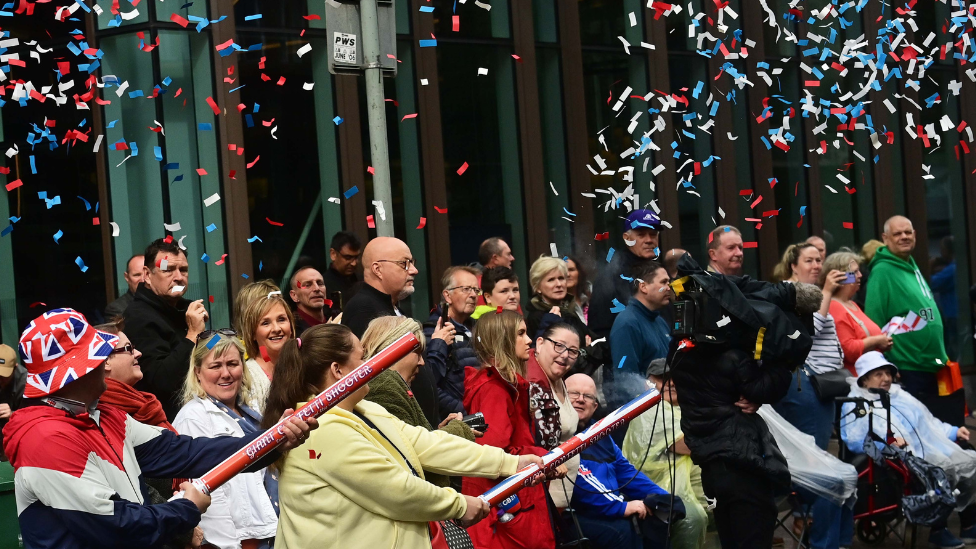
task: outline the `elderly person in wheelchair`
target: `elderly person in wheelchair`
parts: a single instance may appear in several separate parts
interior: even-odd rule
[[[840,427],[841,437],[852,452],[863,453],[865,444],[871,439],[879,446],[883,445],[882,440],[904,449],[921,459],[944,470],[957,491],[956,500],[960,518],[961,530],[958,539],[943,525],[931,528],[929,543],[940,548],[962,548],[966,544],[976,544],[976,512],[974,482],[976,471],[976,451],[962,449],[958,443],[968,441],[970,434],[967,428],[950,425],[935,418],[928,408],[894,382],[898,369],[879,352],[873,351],[863,354],[855,363],[857,378],[851,378],[850,398],[856,398],[867,404],[867,410],[855,403],[847,402],[842,407]],[[875,436],[869,438],[869,424]]]

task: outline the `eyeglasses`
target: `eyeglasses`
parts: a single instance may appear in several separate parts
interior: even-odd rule
[[[447,288],[447,291],[459,290],[465,294],[476,294],[480,293],[480,289],[476,287],[466,286],[457,286],[455,287]]]
[[[337,251],[336,253],[345,260],[348,261],[353,261],[359,259],[361,255],[361,253],[353,254],[347,254],[340,252]]]
[[[109,354],[125,353],[132,354],[134,350],[132,343],[128,343],[123,346],[113,349]]]
[[[558,356],[566,352],[570,358],[575,359],[580,356],[580,351],[577,349],[571,348],[561,343],[548,338],[543,338],[552,344],[555,351]]]
[[[202,332],[198,335],[196,339],[197,343],[204,340],[208,340],[216,334],[229,337],[236,337],[237,333],[233,329],[225,328],[224,329],[210,330],[206,330]]]
[[[415,266],[416,263],[414,259],[409,259],[405,260],[398,260],[400,261],[392,260],[376,260],[380,263],[385,262],[393,263],[398,265],[406,271],[409,271],[411,267]]]
[[[567,394],[571,400],[575,400],[581,397],[585,400],[593,403],[597,403],[598,399],[595,395],[583,393],[576,391],[568,391]]]

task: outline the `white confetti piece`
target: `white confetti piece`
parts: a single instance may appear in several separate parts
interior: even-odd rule
[[[272,129],[270,133],[272,138],[276,140],[278,139],[275,134],[278,128],[278,127],[276,124]]]
[[[386,212],[382,201],[377,200],[373,200],[370,202],[374,205],[377,215],[382,221],[386,220],[385,216]]]
[[[488,74],[488,69],[486,68],[478,68],[478,70],[477,72],[479,76],[487,76]]]
[[[306,81],[303,85],[303,90],[307,91],[311,91],[312,90],[314,86],[314,82],[310,83]]]
[[[800,331],[798,330],[797,329],[794,333],[787,336],[788,337],[793,340],[796,340],[800,335]]]
[[[328,200],[328,202],[339,204],[341,203],[340,199],[336,197],[329,197]]]
[[[112,237],[116,237],[120,235],[120,230],[119,225],[115,222],[109,222],[112,227],[112,231],[111,235]]]
[[[637,25],[637,22],[636,17],[634,12],[630,12],[629,15],[628,13],[629,17],[630,26],[633,27]]]
[[[188,249],[184,246],[183,241],[187,235],[182,235],[184,236],[181,236],[177,243],[179,248],[184,251]]]
[[[220,200],[220,197],[218,193],[214,193],[214,194],[204,200],[204,203],[206,207],[210,207],[211,206],[215,203]]]
[[[729,316],[723,315],[723,316],[720,320],[716,322],[716,326],[720,328],[725,326],[731,323],[731,320]]]
[[[179,222],[171,224],[168,224],[164,223],[164,227],[166,231],[173,232],[177,232],[181,230],[181,226]]]
[[[487,10],[485,11],[489,11],[491,10],[491,6],[489,4],[483,3],[478,0],[475,0],[475,5],[480,8]]]
[[[171,288],[170,293],[175,294],[181,293],[185,288],[185,286],[180,285],[176,285]]]
[[[834,194],[836,194],[839,192],[833,188],[829,185],[823,185]]]
[[[426,86],[428,85],[428,79],[424,78],[422,78],[421,80],[420,78],[421,85]]]
[[[297,50],[297,53],[300,58],[304,56],[304,55],[312,50],[312,47],[310,43],[308,43],[303,46]]]
[[[104,136],[103,134],[99,134],[97,137],[94,145],[93,152],[97,153],[99,151],[100,145]]]
[[[552,257],[559,257],[557,250],[557,247],[555,243],[550,243],[550,249]]]
[[[624,239],[624,243],[629,247],[636,245],[637,240],[628,240]]]
[[[125,91],[128,87],[129,85],[127,80],[120,85],[118,90],[116,90],[116,95],[121,98]]]
[[[559,194],[556,190],[552,182],[552,181],[549,182],[552,192],[553,192],[555,196],[559,196]]]

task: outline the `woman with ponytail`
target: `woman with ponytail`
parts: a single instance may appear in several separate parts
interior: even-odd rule
[[[484,313],[473,328],[474,350],[482,363],[480,370],[466,366],[464,408],[470,413],[482,412],[490,428],[476,443],[501,448],[511,454],[532,454],[543,457],[548,451],[536,444],[529,407],[529,385],[525,378],[530,342],[522,316],[512,310]],[[505,522],[495,513],[468,530],[475,547],[497,549],[519,548],[550,549],[555,546],[555,537],[547,506],[545,487],[540,485],[521,490],[517,495],[518,503],[506,511],[514,518]],[[467,477],[463,480],[462,493],[469,495],[479,495],[495,485],[496,481]],[[560,466],[559,475],[564,476],[566,472],[565,466]]]
[[[431,543],[427,522],[458,519],[467,527],[488,515],[488,506],[477,497],[463,496],[450,489],[438,487],[424,480],[425,470],[444,475],[509,476],[519,468],[542,461],[534,455],[515,457],[443,432],[407,425],[376,404],[363,400],[370,388],[365,386],[350,395],[319,419],[319,426],[299,451],[288,453],[274,465],[279,472],[279,495],[281,507],[276,547],[280,549],[320,546],[393,547],[409,549],[430,549]],[[279,355],[266,406],[266,418],[290,408],[297,408],[363,363],[363,346],[347,326],[325,323],[308,329],[297,339],[286,342]]]

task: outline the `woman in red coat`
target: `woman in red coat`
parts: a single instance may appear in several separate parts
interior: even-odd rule
[[[473,334],[473,346],[482,364],[482,368],[466,367],[464,406],[469,413],[482,412],[489,427],[483,437],[476,439],[478,443],[502,448],[512,455],[529,454],[544,455],[548,451],[536,445],[529,409],[528,383],[524,378],[531,340],[526,333],[526,327],[521,315],[513,311],[504,310],[482,314],[475,326]],[[500,516],[505,511],[493,508],[488,518],[467,529],[477,549],[507,549],[511,548],[552,549],[555,545],[555,538],[546,502],[546,488],[544,483],[518,491],[518,504],[506,510],[513,518],[503,523]],[[498,480],[464,477],[461,491],[467,495],[478,496],[494,486]]]

